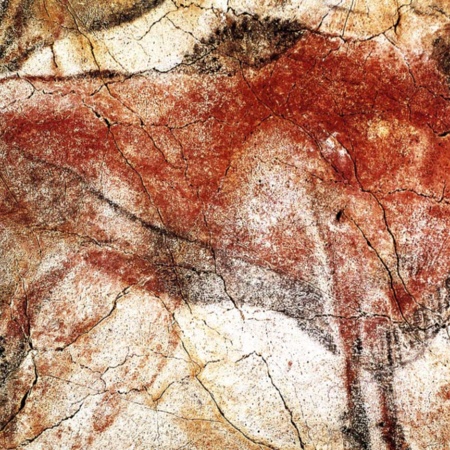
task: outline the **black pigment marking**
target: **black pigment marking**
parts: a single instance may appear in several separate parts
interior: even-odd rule
[[[226,60],[234,60],[246,66],[259,67],[277,59],[287,50],[295,44],[304,33],[305,29],[299,22],[268,18],[261,19],[255,16],[243,15],[241,16],[228,16],[226,26],[219,28],[207,38],[202,40],[200,44],[196,44],[192,53],[186,56],[184,63],[190,66],[194,66],[196,70],[202,73],[208,73],[227,72],[226,66],[230,64]]]
[[[394,343],[395,337],[391,332],[387,331],[384,337],[386,345],[385,363],[375,372],[374,377],[378,384],[383,419],[379,426],[381,430],[382,437],[386,444],[389,450],[411,450],[407,442],[403,429],[398,419],[396,404],[395,400],[396,396],[394,385],[394,371],[396,363],[394,354],[395,352],[395,345]]]
[[[11,386],[8,385],[8,379],[18,370],[28,354],[29,347],[27,338],[24,334],[20,336],[10,336],[6,339],[2,337],[0,339],[1,354],[0,361],[0,430],[10,418],[11,407],[11,403],[14,399],[9,396]]]
[[[146,13],[162,4],[166,0],[140,0],[124,5],[120,3],[115,4],[104,0],[102,1],[97,1],[94,6],[91,2],[72,2],[74,10],[82,16],[83,25],[90,31],[98,31],[131,22],[137,19]]]
[[[195,261],[190,260],[186,266],[177,268],[183,297],[190,302],[209,304],[213,303],[232,302],[239,306],[245,304],[266,310],[278,312],[296,320],[299,328],[306,332],[309,336],[320,343],[329,351],[336,353],[337,349],[331,330],[326,320],[321,320],[321,316],[325,315],[323,296],[319,291],[306,282],[295,280],[289,277],[232,257],[216,250],[216,271],[206,271],[195,267]]]
[[[0,22],[0,72],[5,70],[11,70],[10,67],[17,67],[13,61],[19,60],[22,56],[22,53],[27,52],[29,47],[27,44],[22,50],[23,43],[20,42],[24,34],[27,23],[31,15],[30,12],[33,4],[33,0],[22,0],[17,6],[14,1],[5,3],[4,8],[1,12]],[[1,64],[2,59],[5,63]],[[16,55],[11,57],[11,54]]]
[[[350,389],[350,402],[353,407],[351,411],[347,412],[349,425],[342,428],[342,432],[346,439],[349,447],[347,448],[363,450],[370,450],[371,448],[369,421],[365,407],[365,404],[359,381],[355,380]]]
[[[20,366],[26,355],[29,348],[28,343],[28,339],[24,334],[19,336],[13,336],[6,339],[2,338],[1,344],[0,363],[0,391],[10,373],[14,371]]]
[[[433,46],[432,57],[436,60],[439,71],[445,75],[445,76],[450,77],[450,38],[438,37],[433,42]]]
[[[445,281],[445,285],[448,291],[449,289],[450,291],[450,277],[448,277]]]
[[[10,0],[4,0],[0,5],[0,23],[4,18],[10,4]]]

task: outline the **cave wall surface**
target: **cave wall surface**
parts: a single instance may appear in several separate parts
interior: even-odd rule
[[[0,4],[0,449],[74,449],[399,450],[450,449],[450,56],[450,4],[445,0],[117,0],[3,0]]]

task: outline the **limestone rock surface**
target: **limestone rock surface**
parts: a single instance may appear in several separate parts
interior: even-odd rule
[[[77,0],[11,0],[0,3],[0,449],[148,449],[397,450],[450,449],[450,126],[450,6],[446,0],[346,0],[325,2],[317,0],[131,0],[84,2]]]

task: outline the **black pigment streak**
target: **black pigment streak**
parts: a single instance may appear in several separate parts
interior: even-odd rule
[[[256,16],[247,15],[235,16],[229,15],[225,26],[217,29],[207,38],[201,40],[201,43],[194,46],[193,52],[185,57],[184,65],[191,66],[200,73],[217,73],[228,72],[229,59],[237,61],[243,65],[258,68],[277,59],[290,48],[303,36],[305,29],[299,22],[266,17],[262,19]]]
[[[95,8],[92,3],[87,2],[86,13],[83,18],[83,24],[88,31],[96,31],[110,28],[134,21],[146,13],[162,4],[166,0],[139,0],[131,3],[129,7],[122,7],[122,5],[115,7],[108,1],[96,2],[97,7]],[[84,6],[84,2],[73,2],[72,4],[76,9],[77,3]]]
[[[370,450],[371,448],[369,421],[365,407],[364,397],[361,392],[360,382],[356,380],[351,386],[350,391],[351,402],[353,405],[353,410],[349,412],[349,425],[342,428],[342,431],[352,449]]]
[[[433,46],[432,57],[436,60],[438,70],[447,77],[450,78],[450,36],[441,36],[436,38],[433,42]],[[448,133],[443,133],[439,135],[444,137]]]
[[[325,314],[323,294],[309,284],[246,262],[240,259],[231,257],[224,252],[216,251],[216,271],[206,271],[191,267],[184,267],[180,270],[182,287],[188,301],[195,303],[216,303],[225,302],[230,300],[240,306],[245,304],[266,310],[277,312],[296,320],[298,326],[312,338],[320,343],[330,352],[337,353],[337,347],[332,336],[332,332],[327,320],[320,320],[320,314]]]

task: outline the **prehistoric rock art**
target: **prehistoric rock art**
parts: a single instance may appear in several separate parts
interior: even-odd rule
[[[449,89],[450,13],[444,2],[363,5],[355,1],[333,5],[289,3],[129,2],[115,4],[72,2],[9,2],[2,9],[0,149],[1,239],[0,441],[2,448],[143,448],[399,449],[448,448],[449,351],[447,330],[450,307],[449,197],[450,149]],[[158,55],[142,61],[140,52],[127,54],[128,42],[141,42],[142,51]],[[167,34],[145,42],[157,25],[166,27]]]

